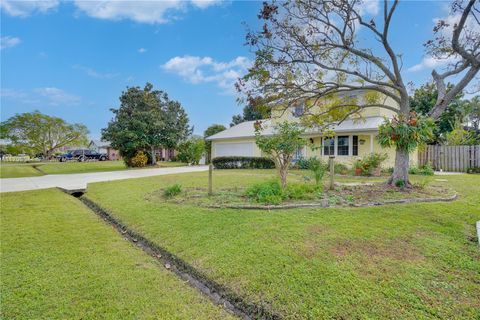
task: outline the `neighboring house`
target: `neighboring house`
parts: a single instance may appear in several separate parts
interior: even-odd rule
[[[119,151],[111,147],[111,145],[109,141],[97,140],[91,140],[88,146],[89,149],[102,153],[107,154],[108,159],[111,160],[121,160],[122,158]]]
[[[91,140],[91,141],[88,147],[89,149],[94,150],[98,152],[107,154],[109,160],[121,160],[122,158],[119,151],[111,147],[110,141],[96,140]],[[177,156],[177,151],[173,149],[169,149],[158,147],[154,149],[158,161],[170,161]]]
[[[335,132],[334,138],[323,137],[321,130],[308,130],[305,136],[314,147],[308,146],[298,150],[295,156],[296,160],[315,156],[326,161],[329,155],[334,155],[336,161],[351,165],[355,160],[371,153],[387,153],[388,159],[384,162],[383,167],[393,167],[395,159],[395,148],[384,149],[380,146],[375,138],[378,133],[378,127],[384,121],[384,117],[390,118],[394,115],[393,111],[378,107],[362,110],[362,119],[348,119],[337,125],[328,126]],[[206,138],[212,142],[212,158],[224,156],[248,156],[259,157],[263,155],[255,142],[254,121],[246,121]],[[303,112],[303,105],[292,107],[288,110],[273,110],[271,119],[262,120],[263,135],[272,135],[274,124],[285,120],[294,122],[298,121]],[[410,165],[417,165],[417,152],[410,154]],[[388,105],[395,106],[391,101]]]

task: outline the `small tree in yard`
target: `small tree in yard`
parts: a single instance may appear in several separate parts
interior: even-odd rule
[[[262,136],[261,133],[262,129],[260,120],[254,124],[255,126],[256,143],[260,149],[262,151],[270,157],[274,162],[278,172],[281,182],[282,188],[285,188],[287,184],[287,174],[295,153],[299,149],[306,145],[306,140],[302,136],[305,130],[295,123],[290,123],[286,121],[278,124],[274,126],[274,133],[270,136]]]
[[[404,79],[402,54],[396,51],[390,40],[390,34],[402,24],[394,24],[395,14],[400,2],[384,0],[379,15],[369,13],[363,0],[295,0],[277,1],[265,1],[258,16],[263,24],[261,30],[247,32],[247,43],[255,50],[256,60],[247,74],[237,82],[237,89],[244,93],[244,99],[259,105],[272,105],[285,109],[304,103],[304,124],[321,127],[334,123],[339,123],[352,116],[362,117],[362,110],[381,107],[397,114],[396,123],[384,124],[384,129],[387,125],[411,132],[414,137],[424,131],[409,127],[411,109],[407,85]],[[432,75],[438,94],[434,105],[429,114],[434,120],[438,119],[456,97],[472,82],[480,69],[479,0],[456,0],[451,3],[452,19],[439,19],[434,29],[435,38],[425,44],[431,57],[451,63],[441,72],[433,70]],[[400,179],[408,184],[409,148],[394,135],[388,144],[396,149],[395,165],[389,183]],[[445,84],[450,80],[450,88]],[[425,138],[419,137],[418,143]]]
[[[178,152],[179,152],[177,158],[182,162],[197,165],[204,154],[205,148],[205,143],[203,139],[199,137],[193,137],[189,139],[180,143],[177,148]]]

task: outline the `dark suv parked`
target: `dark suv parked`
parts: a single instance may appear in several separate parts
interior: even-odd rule
[[[57,156],[60,162],[64,162],[70,160],[76,160],[80,162],[84,162],[83,161],[95,159],[100,161],[104,161],[108,159],[107,155],[102,153],[99,153],[95,151],[87,149],[77,149],[73,150],[69,150],[65,153]]]

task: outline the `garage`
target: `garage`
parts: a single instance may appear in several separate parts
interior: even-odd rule
[[[215,142],[214,145],[214,157],[231,156],[254,156],[254,142],[223,142],[225,143],[219,142]]]

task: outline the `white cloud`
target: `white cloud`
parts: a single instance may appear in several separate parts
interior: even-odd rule
[[[47,102],[51,105],[55,106],[62,105],[78,105],[82,99],[80,97],[66,92],[58,88],[54,87],[45,87],[41,88],[34,89],[34,92],[47,99]]]
[[[25,17],[31,15],[35,13],[46,13],[53,10],[57,8],[60,2],[59,0],[0,0],[0,8],[6,13],[12,16]]]
[[[13,47],[21,43],[21,39],[17,37],[5,36],[0,38],[0,49],[2,50],[4,49]]]
[[[196,0],[191,2],[179,0],[169,0],[131,1],[119,0],[95,1],[75,0],[75,4],[78,9],[91,17],[109,20],[120,20],[127,19],[141,23],[158,24],[165,23],[175,18],[175,12],[184,11],[188,8],[189,4],[194,7],[203,8],[216,4],[219,1],[205,0]]]
[[[143,48],[139,48],[138,51],[140,53],[144,53],[148,50],[144,48]]]
[[[246,73],[247,69],[251,64],[251,61],[245,57],[240,56],[228,62],[220,62],[216,61],[210,57],[189,56],[187,55],[182,57],[174,57],[161,66],[161,68],[169,72],[174,73],[180,76],[185,80],[193,84],[212,82],[216,84],[230,94],[234,91],[234,84],[239,77]]]
[[[416,72],[424,70],[430,70],[436,68],[444,67],[451,63],[455,62],[458,59],[454,57],[453,56],[445,59],[439,59],[434,57],[428,56],[423,58],[421,62],[407,69],[409,70],[406,71],[412,72]]]
[[[118,76],[120,74],[116,73],[108,73],[100,72],[92,68],[82,66],[78,65],[74,65],[73,68],[85,72],[88,76],[101,79],[110,79]]]
[[[360,6],[359,11],[361,15],[370,15],[374,16],[378,14],[379,10],[379,0],[364,0],[362,4],[358,5]]]
[[[220,0],[191,0],[192,4],[197,7],[202,9],[210,6],[215,5],[221,2]]]

